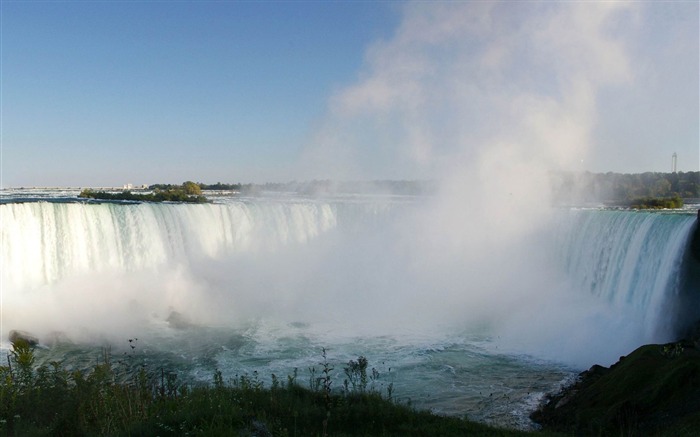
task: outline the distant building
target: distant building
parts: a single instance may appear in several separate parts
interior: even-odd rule
[[[674,152],[672,155],[672,173],[677,173],[677,153]]]
[[[125,190],[135,190],[133,189],[140,190],[146,190],[150,187],[149,186],[148,184],[141,184],[135,185],[131,183],[128,183],[123,185],[122,189]]]

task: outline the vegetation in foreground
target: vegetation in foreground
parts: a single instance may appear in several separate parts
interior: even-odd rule
[[[608,368],[596,366],[581,374],[578,383],[549,398],[548,402],[532,415],[532,419],[541,424],[548,430],[570,433],[576,435],[623,435],[638,436],[642,435],[695,436],[700,432],[700,337],[663,345],[644,345]]]
[[[332,390],[331,367],[324,350],[318,372],[313,367],[308,389],[298,384],[296,372],[282,381],[273,374],[270,386],[266,388],[256,373],[224,382],[220,371],[215,371],[211,386],[195,386],[179,383],[176,375],[162,370],[151,375],[142,367],[125,379],[119,364],[111,365],[109,354],[105,353],[102,361],[87,371],[70,371],[57,362],[51,362],[49,367],[43,366],[36,367],[34,352],[29,342],[22,338],[15,339],[7,366],[0,367],[0,436],[79,436],[83,435],[132,436],[460,436],[470,435],[503,436],[523,435],[527,433],[499,429],[453,417],[444,417],[399,404],[393,400],[391,383],[384,394],[373,388],[371,381],[378,376],[376,370],[368,371],[365,357],[349,361],[344,369],[345,377],[341,390]]]
[[[0,366],[0,436],[123,436],[366,436],[500,436],[533,435],[525,432],[495,428],[454,417],[444,417],[395,402],[392,385],[376,384],[380,374],[374,369],[369,370],[366,358],[349,361],[343,368],[345,377],[340,387],[334,387],[333,368],[323,350],[321,362],[309,369],[310,377],[302,383],[297,379],[297,371],[283,379],[273,375],[267,388],[256,372],[224,382],[221,372],[215,371],[210,385],[193,385],[179,382],[176,374],[161,369],[150,373],[145,366],[122,361],[112,364],[110,354],[105,350],[100,362],[85,370],[68,370],[57,361],[37,367],[31,339],[15,338],[6,366]],[[700,339],[696,338],[663,345],[645,345],[609,368],[595,366],[581,374],[579,381],[555,395],[531,417],[544,427],[538,435],[626,435],[675,436],[696,435],[700,427]]]
[[[89,198],[101,200],[124,200],[129,201],[162,202],[166,201],[175,202],[200,203],[209,202],[203,194],[199,185],[191,181],[187,181],[180,186],[173,186],[164,190],[156,189],[151,193],[138,194],[127,190],[120,193],[111,193],[103,191],[94,191],[90,189],[86,189],[82,190],[78,197],[83,198]]]

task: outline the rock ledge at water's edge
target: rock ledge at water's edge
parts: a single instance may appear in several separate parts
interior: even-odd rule
[[[533,420],[542,425],[544,430],[570,433],[578,435],[696,435],[700,432],[700,337],[662,345],[644,345],[608,368],[596,365],[580,374],[577,381],[557,394],[548,396],[543,405],[530,416]]]

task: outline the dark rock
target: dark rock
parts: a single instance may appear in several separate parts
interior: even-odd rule
[[[176,311],[171,311],[171,312],[166,320],[172,328],[177,329],[186,329],[190,328],[194,326],[189,320],[186,316]]]
[[[700,221],[696,221],[692,226],[689,238],[685,248],[679,274],[678,290],[674,299],[670,301],[667,312],[675,315],[669,323],[675,334],[678,338],[700,336]]]
[[[69,337],[64,332],[58,331],[52,331],[45,336],[43,342],[47,345],[51,346],[55,346],[63,344],[71,344],[73,343]]]
[[[583,372],[578,376],[582,379],[590,380],[599,378],[600,377],[607,373],[610,369],[596,364],[592,366],[589,370]]]
[[[25,331],[17,330],[11,330],[8,337],[10,342],[14,344],[18,341],[22,340],[26,342],[33,347],[38,345],[39,341],[37,337],[30,333]]]

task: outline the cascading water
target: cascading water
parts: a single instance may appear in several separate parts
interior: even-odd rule
[[[558,256],[575,289],[598,296],[621,310],[634,313],[643,321],[645,342],[668,341],[681,328],[674,324],[674,315],[669,313],[675,301],[682,293],[681,266],[695,217],[689,214],[654,212],[634,212],[614,210],[568,211],[558,230]]]
[[[207,205],[161,204],[90,204],[71,202],[5,202],[0,205],[2,220],[3,341],[9,329],[26,329],[46,338],[67,338],[86,344],[118,343],[137,336],[142,358],[197,380],[208,380],[217,367],[227,378],[247,372],[282,375],[317,364],[322,346],[336,362],[336,377],[342,379],[342,363],[365,354],[384,376],[383,384],[392,382],[398,399],[412,398],[414,405],[503,425],[529,427],[527,415],[542,396],[582,367],[623,354],[640,342],[669,340],[674,327],[666,323],[682,282],[679,271],[694,215],[575,210],[555,212],[549,227],[536,235],[482,253],[472,247],[434,246],[430,238],[439,230],[418,227],[411,215],[431,205],[427,198],[352,197],[324,199],[282,198],[230,199]],[[607,339],[606,353],[596,354],[601,332],[609,332],[610,323],[617,323],[621,340]],[[569,357],[556,339],[564,337],[574,353]],[[50,349],[57,359],[68,359],[58,344]]]
[[[231,253],[270,250],[284,244],[305,242],[336,226],[336,216],[330,205],[313,203],[236,203],[225,205],[205,205],[143,204],[135,205],[30,202],[3,204],[3,227],[4,285],[20,290],[54,283],[62,278],[87,272],[134,271],[164,264],[206,258],[215,259]]]

